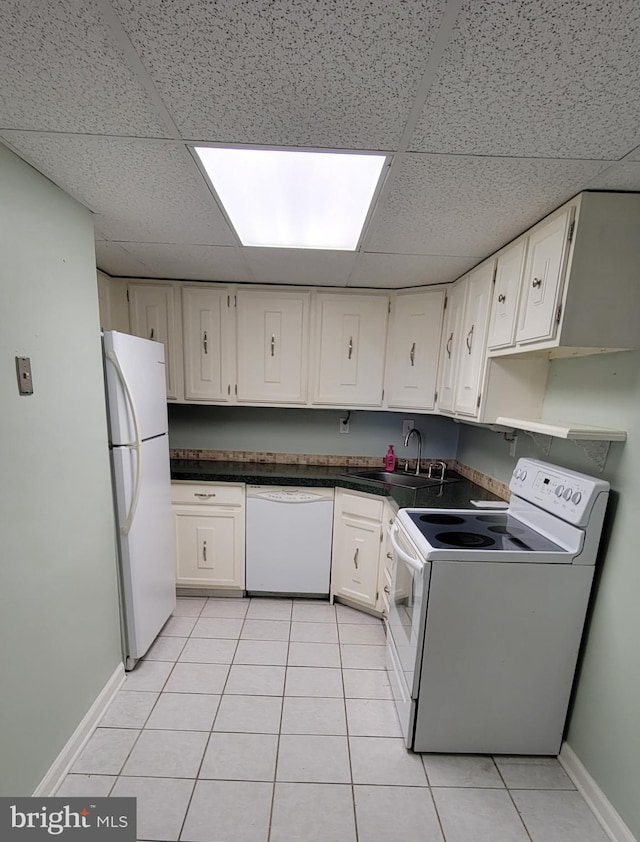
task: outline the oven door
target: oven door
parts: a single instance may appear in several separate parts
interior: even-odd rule
[[[425,614],[430,574],[430,563],[421,558],[401,528],[395,522],[390,529],[390,539],[393,550],[393,574],[388,623],[387,652],[387,665],[393,689],[394,697],[406,744],[411,747],[413,739],[414,700],[417,699],[424,636]]]

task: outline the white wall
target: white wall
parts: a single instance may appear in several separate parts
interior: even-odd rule
[[[625,429],[629,437],[625,444],[613,443],[602,476],[612,484],[608,519],[581,666],[567,736],[569,744],[636,837],[640,839],[640,800],[637,795],[640,770],[640,658],[637,647],[640,640],[640,564],[638,525],[640,521],[640,352],[628,352],[552,362],[543,417]],[[462,425],[458,459],[507,482],[516,459],[508,457],[508,446],[497,434]],[[529,455],[587,473],[598,474],[598,470],[573,443],[555,440],[548,456],[544,456],[526,436],[520,434],[516,456]]]
[[[89,212],[0,145],[0,601],[0,675],[2,679],[0,710],[0,795],[31,795],[121,660],[112,505],[102,373],[92,224]],[[30,356],[35,394],[26,398],[18,395],[14,356]]]

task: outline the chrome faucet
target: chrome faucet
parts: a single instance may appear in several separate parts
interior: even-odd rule
[[[411,436],[415,433],[418,440],[417,461],[415,474],[418,475],[420,471],[420,467],[422,455],[422,445],[423,443],[421,434],[419,430],[414,427],[407,434],[404,442],[404,446],[407,447]]]

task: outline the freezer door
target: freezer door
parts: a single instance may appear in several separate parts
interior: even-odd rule
[[[104,335],[105,364],[111,439],[113,446],[133,442],[136,437],[134,418],[131,403],[135,406],[140,438],[144,440],[167,432],[168,428],[164,349],[161,343],[113,331],[106,331]]]
[[[121,587],[126,633],[126,650],[129,658],[136,659],[143,656],[176,606],[175,577],[175,546],[171,508],[169,456],[167,435],[145,441],[139,451],[128,448],[114,448],[112,454],[116,495],[120,558]],[[125,524],[131,508],[138,458],[142,469],[139,499],[129,533],[123,534],[121,526]]]

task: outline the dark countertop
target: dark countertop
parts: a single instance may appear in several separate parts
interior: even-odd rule
[[[339,487],[392,498],[400,508],[409,507],[440,508],[470,508],[470,500],[496,501],[501,498],[452,471],[447,471],[446,477],[457,481],[421,489],[412,489],[399,486],[384,485],[378,482],[349,476],[360,469],[355,467],[241,462],[220,462],[204,460],[171,459],[171,480],[223,482],[238,482],[260,485],[280,485],[328,487]]]

